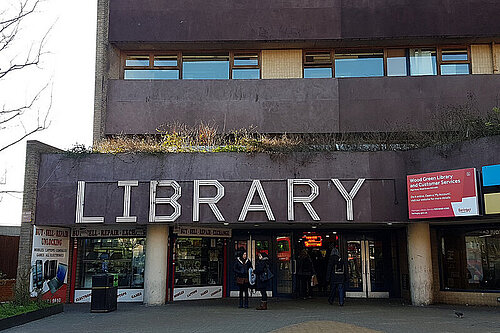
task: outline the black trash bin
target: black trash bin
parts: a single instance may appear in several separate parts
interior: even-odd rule
[[[113,274],[101,274],[92,276],[91,310],[91,312],[109,312],[117,310],[117,287],[118,283],[117,276]]]

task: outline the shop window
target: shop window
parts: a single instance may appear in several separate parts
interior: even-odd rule
[[[414,76],[437,75],[436,54],[436,50],[433,48],[415,48],[409,49],[410,65],[410,75]]]
[[[460,49],[452,48],[442,48],[440,53],[441,57],[440,62],[441,62],[440,67],[441,75],[464,75],[470,73],[470,63],[469,56],[467,48],[458,48]]]
[[[224,244],[222,239],[210,238],[177,238],[175,245],[176,259],[174,281],[175,287],[207,286],[214,285],[222,285],[224,262]]]
[[[182,79],[229,79],[229,53],[221,53],[219,54],[183,54],[182,59]]]
[[[232,79],[260,79],[260,61],[258,53],[234,53],[232,57],[232,64],[231,69]]]
[[[440,233],[441,278],[442,286],[445,290],[500,290],[500,229],[482,229],[480,230],[467,231],[459,230],[447,230]]]
[[[382,50],[378,50],[374,51],[340,51],[335,53],[335,77],[343,78],[344,77],[376,77],[384,75],[384,58]]]
[[[81,240],[81,266],[79,282],[79,288],[92,288],[92,276],[96,274],[110,273],[118,275],[118,288],[143,288],[144,284],[145,252],[145,238],[90,238]]]
[[[387,76],[408,76],[408,70],[409,64],[407,54],[407,49],[387,49]]]
[[[303,58],[304,66],[304,72],[303,74],[304,78],[333,78],[333,65],[332,56],[331,52],[327,51],[322,52],[322,51],[309,51],[304,53],[304,60]]]
[[[133,80],[154,80],[179,79],[180,74],[178,56],[177,54],[161,55],[144,54],[142,55],[127,55],[125,58],[124,75],[124,79]]]

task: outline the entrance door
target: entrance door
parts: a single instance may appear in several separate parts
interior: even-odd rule
[[[239,238],[235,237],[232,250],[235,258],[237,252],[243,250],[247,252],[248,259],[252,262],[252,267],[256,268],[255,267],[257,259],[258,253],[266,253],[271,259],[271,242],[269,238],[261,235],[250,235]],[[237,287],[232,268],[234,263],[234,258],[231,264],[230,262],[230,297],[237,297],[239,292]],[[260,293],[255,293],[251,295],[254,297],[260,297]],[[272,291],[268,291],[268,296],[271,297],[272,295]]]
[[[278,295],[291,295],[293,291],[292,257],[292,234],[281,234],[276,237],[276,254],[277,270],[275,276],[277,283],[277,288],[276,290]]]
[[[382,241],[368,240],[348,240],[347,243],[348,282],[346,296],[349,297],[375,298],[389,298],[389,292],[386,288],[386,284],[384,278],[384,264],[383,245]]]

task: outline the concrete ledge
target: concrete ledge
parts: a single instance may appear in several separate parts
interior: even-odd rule
[[[63,304],[58,304],[47,308],[41,309],[26,313],[3,319],[0,319],[0,331],[10,328],[28,323],[32,321],[38,320],[49,316],[63,312]]]

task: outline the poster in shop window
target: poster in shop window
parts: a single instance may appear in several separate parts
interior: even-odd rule
[[[50,227],[40,227],[34,226],[30,281],[30,289],[32,298],[41,295],[42,299],[55,303],[66,302],[68,271],[69,245],[69,229]]]
[[[475,216],[479,215],[478,200],[475,168],[453,170],[407,176],[408,203],[409,215],[409,219],[421,219],[451,217],[466,216]]]

